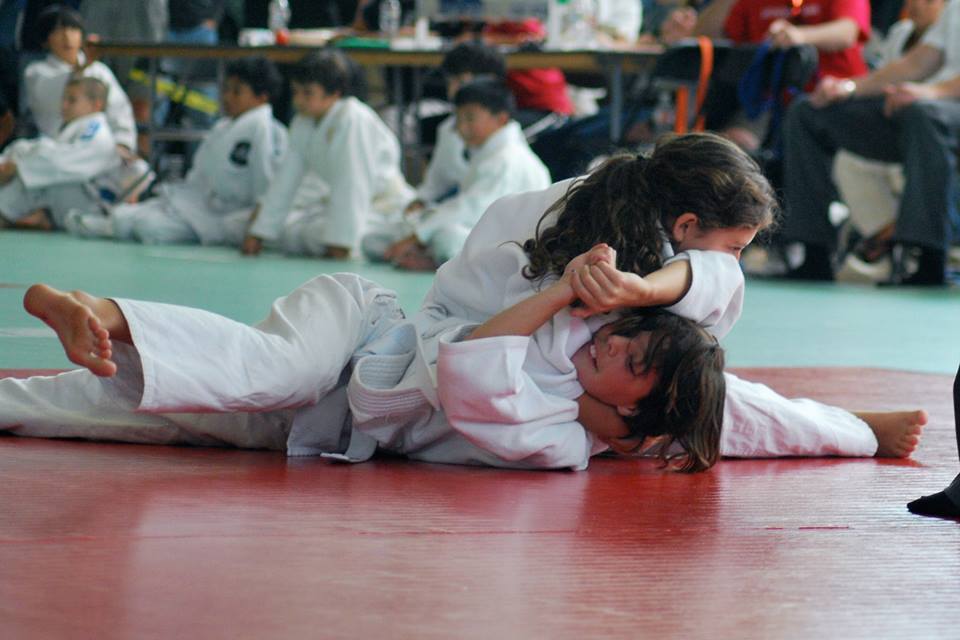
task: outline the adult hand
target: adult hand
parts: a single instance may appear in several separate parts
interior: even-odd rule
[[[767,35],[773,47],[777,49],[785,49],[794,46],[805,44],[805,33],[802,28],[795,25],[784,19],[779,19],[770,24]]]
[[[813,106],[820,108],[836,102],[848,99],[853,95],[856,89],[856,84],[853,80],[837,78],[829,75],[823,77],[812,92],[810,94],[810,101]]]
[[[908,82],[891,85],[884,90],[885,97],[883,111],[885,116],[889,117],[900,110],[919,100],[935,99],[937,97],[935,91],[931,85]]]
[[[241,245],[241,254],[249,256],[258,256],[261,252],[263,243],[262,239],[256,236],[249,234],[245,236]]]

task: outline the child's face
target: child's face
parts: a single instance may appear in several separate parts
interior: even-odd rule
[[[94,113],[102,110],[102,104],[98,101],[91,100],[84,92],[82,87],[78,85],[67,85],[64,89],[61,105],[61,114],[64,122],[70,122],[80,117]]]
[[[759,230],[757,227],[728,227],[703,230],[699,224],[699,220],[695,214],[685,213],[680,216],[674,224],[672,231],[673,247],[675,251],[680,252],[688,250],[710,250],[728,253],[739,259],[743,250],[752,242]]]
[[[46,44],[52,54],[64,61],[70,64],[76,64],[82,44],[83,34],[81,30],[74,27],[58,27],[52,31],[48,37]]]
[[[499,113],[495,114],[480,105],[472,104],[465,104],[456,108],[456,127],[459,134],[467,146],[475,148],[481,146],[495,133],[506,124],[509,118],[508,113]]]
[[[321,119],[341,97],[339,92],[329,93],[320,85],[316,83],[306,83],[292,82],[292,100],[294,107],[299,114],[317,119]]]
[[[576,368],[579,382],[587,393],[602,402],[619,408],[625,413],[629,413],[638,401],[649,395],[658,382],[658,372],[643,370],[643,362],[649,342],[650,333],[644,332],[632,338],[610,334],[609,325],[594,333],[593,340],[582,347],[573,355],[572,360]]]
[[[263,94],[257,95],[249,84],[234,76],[229,76],[225,79],[221,94],[222,108],[225,116],[235,118],[250,110],[267,103],[267,96]]]

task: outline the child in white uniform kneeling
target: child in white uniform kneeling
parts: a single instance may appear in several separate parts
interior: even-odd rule
[[[515,193],[544,189],[550,184],[549,172],[527,143],[519,124],[511,118],[513,99],[506,84],[494,79],[480,79],[461,86],[454,97],[457,132],[466,145],[467,169],[454,195],[438,202],[413,201],[404,211],[404,219],[393,225],[392,229],[368,235],[364,241],[364,254],[373,261],[390,260],[400,268],[432,270],[459,252],[472,228],[488,206],[498,198]]]
[[[351,63],[342,52],[330,49],[308,54],[291,72],[292,100],[297,113],[289,127],[290,144],[276,176],[254,213],[242,247],[244,254],[257,255],[266,243],[287,253],[346,259],[358,247],[361,238],[374,224],[384,221],[386,212],[398,210],[411,199],[412,190],[403,177],[400,168],[400,148],[397,139],[372,108],[349,94],[352,82]]]
[[[62,114],[65,123],[54,139],[44,137],[14,142],[4,155],[0,167],[0,217],[5,223],[15,223],[28,218],[41,221],[29,225],[38,228],[62,228],[68,213],[72,207],[91,208],[100,205],[99,188],[96,182],[120,165],[121,161],[115,142],[103,110],[109,89],[99,80],[91,77],[75,76],[69,79],[63,91]]]
[[[77,235],[139,241],[147,244],[192,243],[240,246],[250,215],[260,197],[266,193],[287,146],[287,130],[274,119],[270,100],[278,91],[282,80],[275,66],[266,58],[252,57],[233,61],[227,66],[221,98],[225,115],[206,136],[194,156],[192,169],[184,182],[158,185],[156,197],[139,203],[115,205],[107,217],[98,212],[73,211],[66,221],[67,230]]]
[[[134,201],[147,186],[152,176],[149,165],[137,155],[137,128],[130,100],[109,67],[101,62],[87,60],[82,50],[85,32],[83,18],[78,12],[61,5],[52,5],[41,12],[37,19],[38,38],[50,52],[45,58],[29,64],[24,71],[24,98],[29,114],[40,134],[55,138],[64,122],[59,109],[59,101],[68,78],[75,74],[96,78],[105,84],[108,89],[104,110],[123,162],[104,179],[102,186],[112,198]]]

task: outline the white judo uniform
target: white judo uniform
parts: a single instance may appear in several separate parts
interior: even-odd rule
[[[63,90],[69,77],[78,70],[53,54],[49,54],[43,59],[29,64],[24,71],[24,92],[26,105],[40,134],[55,138],[63,122],[60,107]],[[95,78],[104,83],[108,89],[105,113],[116,143],[124,146],[134,152],[137,148],[137,126],[129,98],[109,67],[98,61],[88,63],[82,51],[79,59],[81,75]],[[101,197],[107,204],[125,197],[132,191],[146,186],[147,177],[151,174],[149,164],[139,157],[122,162],[101,180]]]
[[[399,209],[412,198],[412,190],[403,177],[400,167],[400,146],[395,136],[371,108],[354,97],[344,97],[337,101],[319,122],[298,114],[290,124],[288,148],[276,176],[266,194],[261,198],[259,214],[249,232],[288,253],[315,255],[323,254],[329,245],[358,249],[361,238],[372,226],[383,222],[387,213]]]
[[[16,177],[0,187],[0,215],[10,221],[18,221],[37,208],[48,208],[55,227],[62,228],[67,214],[72,207],[91,208],[99,205],[98,182],[120,165],[121,160],[116,150],[116,144],[104,113],[97,112],[74,120],[67,124],[52,138],[42,136],[36,139],[22,140],[13,143],[4,154],[4,158],[14,161],[17,166]]]
[[[528,260],[519,246],[506,240],[528,237],[544,209],[563,193],[565,182],[546,190],[507,197],[495,203],[477,226],[460,255],[442,267],[420,313],[411,321],[404,320],[392,293],[351,274],[318,277],[276,302],[267,320],[251,328],[208,312],[118,299],[136,348],[117,345],[118,376],[106,380],[82,370],[51,377],[0,380],[0,428],[24,436],[85,438],[162,443],[184,443],[285,449],[291,455],[326,455],[353,461],[369,459],[378,447],[424,461],[522,468],[586,468],[590,457],[607,448],[578,423],[576,398],[583,394],[570,358],[606,319],[581,320],[564,310],[529,337],[512,336],[461,341],[478,323],[533,292],[535,286],[519,273]],[[867,426],[849,414],[809,401],[787,401],[760,386],[742,382],[728,399],[723,452],[730,455],[872,454],[877,444]],[[744,280],[735,259],[723,253],[692,251],[673,258],[690,260],[693,276],[690,292],[669,310],[697,320],[722,336],[741,313]],[[834,421],[846,420],[870,451],[854,451]],[[780,430],[819,431],[820,435],[780,436]],[[216,359],[209,358],[210,345],[218,345]]]
[[[522,194],[501,199],[491,206],[474,229],[460,254],[440,268],[420,313],[434,324],[449,316],[480,323],[535,292],[535,284],[522,277],[521,271],[528,261],[517,245],[534,236],[537,223],[547,208],[561,196],[572,181],[568,180],[555,184],[545,191]],[[878,441],[867,424],[849,412],[807,399],[786,399],[765,386],[743,380],[731,374],[726,374],[727,389],[721,445],[721,455],[736,457],[819,456],[825,455],[872,456],[877,451]],[[732,327],[742,311],[743,275],[735,260],[725,254],[687,251],[693,270],[693,284],[686,296],[667,310],[698,322],[721,339]],[[565,314],[558,314],[551,324],[556,324]]]
[[[484,144],[470,152],[465,171],[459,183],[454,184],[457,193],[439,202],[427,201],[424,210],[396,222],[383,231],[375,231],[364,238],[364,254],[372,260],[382,260],[384,251],[391,243],[414,234],[437,263],[443,263],[459,252],[471,230],[489,205],[500,197],[526,191],[542,190],[550,185],[549,171],[530,148],[518,123],[511,121],[492,135]]]
[[[192,168],[184,182],[161,184],[156,197],[137,204],[119,204],[112,208],[108,220],[98,213],[86,213],[77,220],[68,220],[67,229],[79,235],[110,236],[124,240],[135,240],[148,244],[189,243],[240,245],[251,214],[259,198],[266,193],[287,147],[287,133],[285,127],[274,119],[271,106],[266,104],[250,110],[235,118],[222,118],[205,137],[194,156]]]
[[[416,198],[426,203],[438,202],[454,194],[462,183],[468,172],[468,164],[465,152],[466,146],[456,129],[456,118],[452,115],[443,120],[437,127],[436,142],[422,182],[416,189]]]
[[[42,59],[29,64],[24,71],[24,93],[27,107],[40,133],[55,138],[63,122],[60,110],[61,98],[66,82],[76,69],[52,53]],[[88,64],[82,51],[80,57],[80,71],[84,76],[96,78],[103,82],[108,88],[107,102],[105,112],[116,142],[133,150],[137,148],[136,140],[137,130],[131,103],[110,68],[97,60]]]

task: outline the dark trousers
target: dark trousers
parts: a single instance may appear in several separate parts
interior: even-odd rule
[[[817,109],[805,97],[797,101],[789,109],[784,125],[784,176],[786,219],[783,228],[783,239],[835,249],[838,237],[827,216],[830,202],[839,198],[831,177],[834,154],[842,148],[869,159],[903,163],[906,180],[893,241],[946,252],[952,240],[954,227],[959,221],[956,200],[958,187],[957,154],[960,147],[960,101],[919,101],[899,111],[889,118],[882,113],[883,97],[853,99]]]

